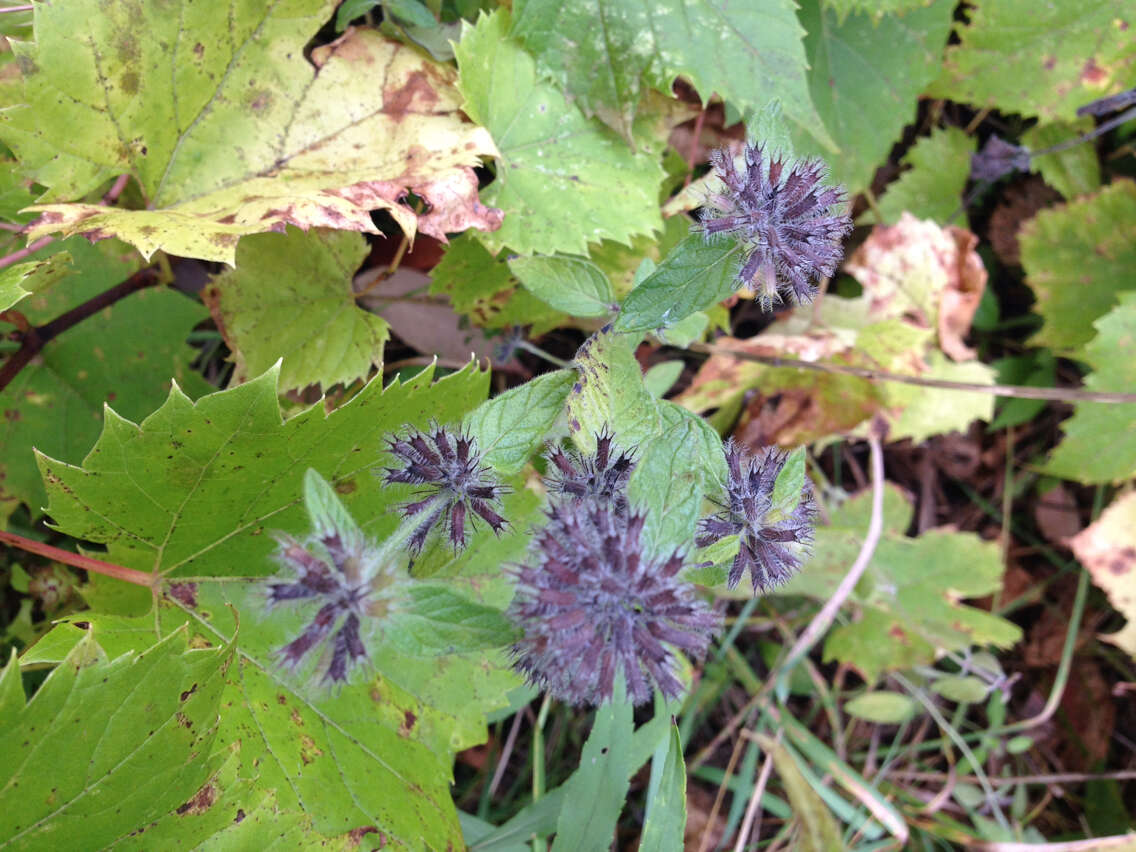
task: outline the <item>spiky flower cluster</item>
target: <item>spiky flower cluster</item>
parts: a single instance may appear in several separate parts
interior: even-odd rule
[[[451,546],[456,551],[463,549],[468,542],[474,517],[480,517],[498,534],[508,523],[498,512],[501,496],[507,492],[484,463],[474,438],[466,434],[433,424],[429,432],[421,432],[411,427],[405,436],[392,436],[387,439],[389,451],[402,466],[384,470],[385,482],[422,486],[417,499],[401,506],[404,518],[413,519],[418,525],[406,545],[413,556],[420,553],[432,529],[440,523]]]
[[[681,553],[664,560],[653,560],[643,552],[641,538],[645,517],[643,513],[618,511],[613,503],[595,499],[553,501],[547,510],[547,524],[535,534],[530,563],[519,569],[517,593],[508,613],[524,631],[524,638],[513,647],[516,668],[535,684],[557,698],[573,704],[598,704],[612,697],[616,676],[625,677],[628,697],[637,705],[648,701],[655,686],[670,699],[682,693],[674,648],[700,658],[720,625],[717,616],[677,575],[685,561]]]
[[[768,157],[761,145],[745,145],[743,170],[739,171],[728,149],[714,151],[709,158],[725,189],[710,197],[698,227],[707,236],[731,234],[741,242],[744,257],[737,274],[740,285],[753,289],[763,307],[785,298],[796,303],[811,301],[814,281],[832,276],[843,255],[842,241],[852,227],[842,188],[824,185],[828,173],[822,161],[814,159],[797,161]]]
[[[524,633],[513,649],[515,666],[530,682],[571,704],[599,704],[612,698],[617,676],[625,679],[628,697],[636,704],[649,700],[655,687],[670,699],[681,693],[676,650],[700,658],[720,625],[717,614],[678,576],[686,561],[682,552],[661,560],[644,553],[642,538],[645,515],[628,507],[627,486],[636,462],[630,452],[621,451],[606,429],[596,436],[596,452],[586,455],[553,447],[548,450],[550,500],[544,526],[535,532],[528,563],[516,571],[517,591],[508,614]]]
[[[289,582],[272,582],[267,587],[270,607],[287,604],[320,602],[321,606],[311,621],[298,637],[279,650],[280,657],[290,668],[297,668],[312,650],[320,646],[328,645],[320,665],[323,682],[341,683],[346,680],[352,667],[367,659],[360,631],[362,618],[380,613],[385,608],[375,578],[378,574],[374,551],[362,537],[333,531],[326,531],[313,537],[307,546],[288,535],[279,534],[276,559],[292,576]]]
[[[633,453],[622,451],[614,445],[611,433],[605,430],[596,436],[596,452],[588,455],[565,450],[558,446],[550,446],[545,456],[548,462],[548,475],[544,482],[551,493],[579,499],[588,498],[611,502],[619,509],[626,509],[626,488],[635,464]]]
[[[739,535],[739,549],[728,576],[728,588],[735,588],[748,569],[755,593],[764,592],[787,581],[800,566],[802,557],[811,543],[817,510],[807,481],[795,506],[787,512],[773,504],[774,487],[788,457],[787,453],[772,447],[764,448],[754,455],[731,439],[724,448],[728,468],[727,501],[720,512],[700,522],[696,543],[702,548],[730,535]]]

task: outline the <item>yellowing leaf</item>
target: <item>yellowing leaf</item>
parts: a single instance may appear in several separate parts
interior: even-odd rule
[[[1136,657],[1136,493],[1130,492],[1112,503],[1097,521],[1072,538],[1069,543],[1077,558],[1090,573],[1095,584],[1105,591],[1111,604],[1125,616],[1127,623],[1121,631],[1101,636]]]
[[[357,306],[351,278],[368,251],[362,236],[349,232],[312,231],[306,234],[291,229],[287,234],[263,234],[244,239],[237,249],[238,267],[218,275],[203,295],[239,364],[233,382],[241,382],[270,368],[281,357],[280,391],[302,389],[314,383],[324,388],[366,377],[372,366],[380,365],[389,327],[382,318]]]
[[[32,236],[57,231],[123,238],[148,256],[156,250],[232,263],[238,237],[292,225],[376,232],[368,211],[385,208],[411,237],[418,228],[437,237],[470,226],[490,229],[500,225],[500,214],[479,205],[471,166],[497,150],[486,132],[462,119],[452,71],[368,30],[355,30],[304,57],[305,45],[335,8],[330,0],[296,0],[239,7],[228,16],[210,6],[188,5],[176,13],[155,0],[138,3],[81,1],[36,6],[36,42],[16,45],[28,105],[4,112],[0,135],[19,157],[28,176],[52,188],[47,198],[58,201],[81,196],[108,174],[127,173],[136,179],[147,202],[146,210],[126,210],[87,204],[47,204]],[[397,201],[410,189],[433,208],[421,218]]]
[[[1077,107],[1130,86],[1136,62],[1136,42],[1130,29],[1136,21],[1131,5],[1108,0],[1083,0],[1079,2],[1037,3],[1030,0],[982,0],[971,5],[968,24],[957,27],[960,41],[946,50],[943,73],[927,92],[931,95],[1046,119],[1073,120]]]

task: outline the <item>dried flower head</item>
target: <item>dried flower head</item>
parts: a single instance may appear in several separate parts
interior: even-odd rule
[[[545,483],[551,493],[579,499],[593,498],[611,502],[620,509],[626,509],[626,487],[636,464],[633,454],[628,451],[622,451],[614,442],[612,434],[605,430],[596,435],[596,451],[591,454],[582,454],[551,445],[545,454],[549,465]]]
[[[1006,175],[1019,171],[1026,172],[1030,171],[1032,153],[1028,148],[1011,144],[996,135],[991,135],[981,150],[971,155],[971,179],[978,181],[994,181]]]
[[[735,588],[747,568],[755,591],[765,592],[787,581],[800,566],[802,557],[812,542],[817,507],[806,481],[799,501],[791,511],[786,512],[773,504],[774,487],[789,454],[769,446],[754,455],[730,439],[725,446],[728,474],[727,492],[728,504],[718,513],[701,521],[696,542],[701,548],[730,535],[739,535],[739,549],[728,576],[728,588]]]
[[[707,603],[695,597],[691,586],[676,577],[685,562],[681,553],[664,560],[653,560],[643,553],[640,541],[645,515],[616,510],[610,503],[587,499],[554,501],[547,511],[548,523],[535,534],[529,564],[519,568],[517,592],[508,613],[525,635],[513,648],[515,667],[533,683],[559,699],[575,704],[598,704],[612,698],[616,676],[623,672],[629,697],[636,705],[649,700],[653,684],[671,699],[682,691],[674,648],[700,658],[721,623]]]
[[[453,550],[460,550],[468,543],[473,517],[480,517],[498,534],[508,523],[493,507],[500,507],[500,497],[509,490],[498,482],[488,466],[484,465],[474,437],[433,424],[429,433],[410,428],[405,436],[388,436],[388,450],[403,466],[398,468],[388,468],[384,471],[386,482],[423,486],[418,499],[400,507],[405,518],[414,520],[418,525],[407,546],[412,554],[420,553],[432,528],[441,522]]]
[[[362,619],[380,614],[386,610],[381,567],[377,561],[377,552],[361,535],[325,530],[313,536],[307,545],[287,535],[278,535],[279,549],[274,557],[290,575],[289,582],[273,582],[268,585],[269,605],[321,603],[313,619],[298,637],[279,650],[283,662],[293,668],[298,667],[311,651],[320,646],[328,646],[320,665],[324,682],[344,682],[352,667],[367,659],[360,631]]]
[[[728,149],[715,150],[709,158],[724,187],[722,192],[711,195],[698,227],[708,238],[717,234],[731,234],[742,243],[744,259],[737,275],[741,285],[753,289],[764,307],[785,297],[794,302],[808,302],[813,296],[813,282],[833,274],[843,255],[842,241],[852,227],[842,188],[824,185],[828,172],[822,161],[815,159],[797,161],[768,157],[761,146],[745,145],[743,171],[739,171]]]

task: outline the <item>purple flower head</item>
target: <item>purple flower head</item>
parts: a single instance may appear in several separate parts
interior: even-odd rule
[[[725,187],[710,197],[698,227],[707,236],[730,233],[743,246],[743,260],[737,275],[740,285],[753,289],[765,308],[784,297],[795,303],[811,301],[814,281],[832,275],[843,256],[842,240],[852,229],[843,188],[826,185],[827,169],[818,158],[797,161],[768,157],[760,145],[745,145],[743,171],[739,171],[728,149],[711,152],[710,161]]]
[[[572,704],[599,704],[612,698],[616,678],[622,671],[630,700],[639,705],[652,696],[652,684],[670,699],[680,694],[683,686],[676,674],[676,649],[698,658],[704,655],[713,634],[720,628],[720,619],[705,602],[695,597],[691,586],[677,578],[685,559],[678,553],[665,560],[652,560],[641,549],[644,514],[617,510],[610,502],[571,499],[554,501],[547,510],[548,523],[535,533],[529,563],[517,571],[517,591],[508,613],[525,635],[512,649],[516,667],[531,683]]]
[[[613,442],[613,436],[606,429],[596,435],[596,451],[592,454],[582,454],[550,445],[545,455],[548,462],[548,475],[544,481],[550,493],[578,499],[592,498],[610,502],[621,510],[626,508],[626,488],[636,463],[632,453],[628,451],[622,451]]]
[[[326,531],[318,534],[306,545],[285,534],[278,535],[279,549],[274,557],[290,576],[288,582],[272,582],[267,587],[270,606],[289,605],[319,606],[312,620],[298,637],[279,650],[280,657],[291,668],[297,668],[312,650],[322,646],[326,647],[321,664],[323,682],[343,683],[352,668],[367,658],[360,632],[361,619],[380,614],[385,610],[380,573],[375,570],[375,550],[359,535]]]
[[[802,557],[812,542],[817,507],[806,481],[798,503],[791,511],[785,512],[773,505],[774,486],[789,454],[772,447],[763,448],[755,456],[731,439],[724,445],[728,469],[727,502],[721,511],[700,522],[696,545],[704,547],[730,535],[739,535],[739,549],[728,576],[728,587],[734,589],[748,568],[755,593],[764,592],[787,581],[800,566]]]
[[[384,470],[386,482],[422,486],[417,499],[401,506],[403,516],[419,524],[407,545],[412,555],[420,553],[432,528],[440,522],[452,547],[456,552],[467,545],[474,516],[480,517],[498,534],[507,523],[494,507],[500,508],[500,498],[508,490],[498,482],[488,466],[482,464],[482,458],[474,439],[469,435],[432,424],[430,432],[421,432],[411,427],[405,436],[388,436],[388,450],[402,466]]]

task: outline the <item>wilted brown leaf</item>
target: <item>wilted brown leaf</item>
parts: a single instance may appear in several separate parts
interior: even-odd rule
[[[1100,637],[1115,644],[1136,658],[1136,492],[1130,492],[1113,502],[1097,521],[1072,538],[1069,542],[1077,558],[1090,573],[1095,584],[1105,591],[1111,604],[1126,617],[1127,623],[1121,631]]]

